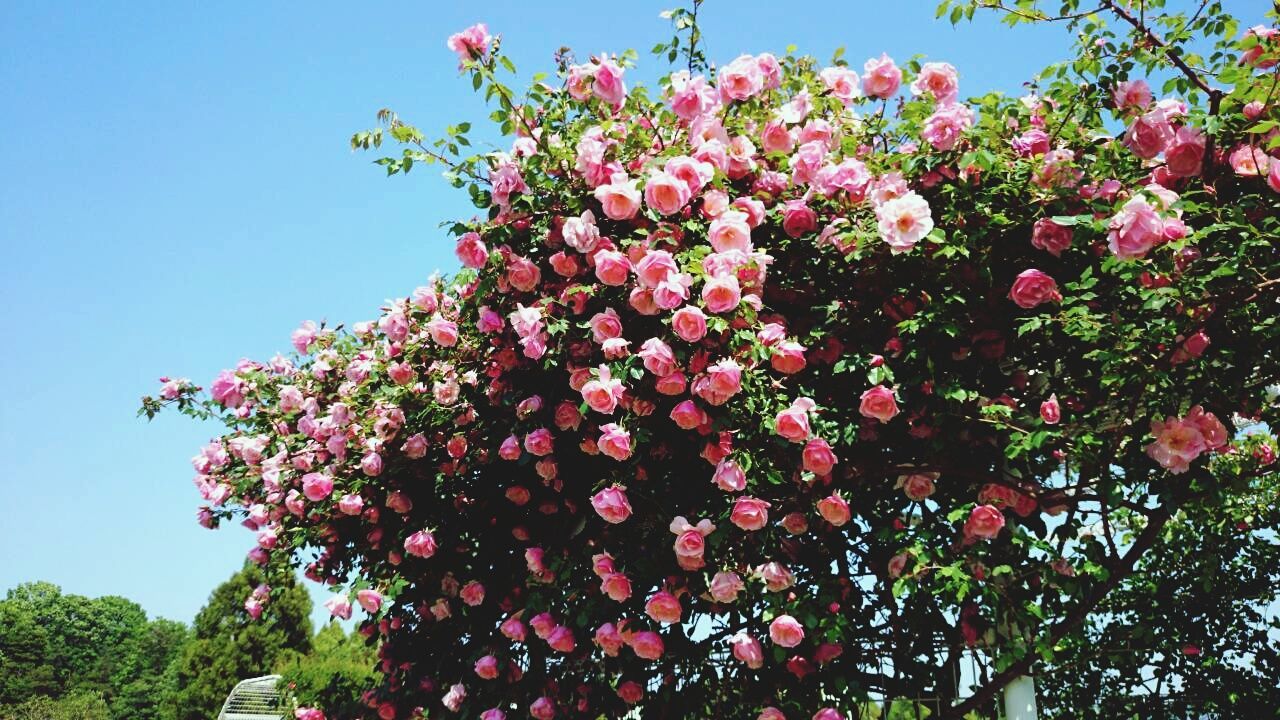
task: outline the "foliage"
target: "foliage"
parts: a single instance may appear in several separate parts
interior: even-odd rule
[[[963,99],[955,67],[872,56],[859,78],[839,52],[827,67],[809,56],[744,55],[701,76],[694,13],[672,17],[687,63],[652,89],[624,84],[634,53],[574,63],[567,52],[519,96],[503,80],[516,69],[483,24],[448,39],[511,152],[475,153],[464,122],[436,142],[386,109],[377,128],[354,135],[353,148],[405,147],[377,161],[390,175],[437,163],[485,216],[452,226],[464,271],[429,283],[347,330],[306,323],[292,335],[297,357],[241,362],[202,389],[170,378],[141,408],[149,417],[169,405],[228,427],[193,459],[206,527],[238,519],[259,533],[251,559],[290,578],[294,568],[346,590],[328,603],[336,616],[364,608],[363,632],[380,640],[381,687],[367,699],[383,720],[454,711],[461,717],[646,716],[838,717],[868,696],[954,698],[956,669],[966,653],[988,662],[978,691],[937,714],[950,719],[983,708],[1006,682],[1087,643],[1160,582],[1184,582],[1152,555],[1192,527],[1212,538],[1248,496],[1275,488],[1272,438],[1234,439],[1227,423],[1277,421],[1280,186],[1277,31],[1262,26],[1243,32],[1215,1],[1186,14],[1149,1],[1137,12],[1109,0],[1094,9],[1066,0],[1052,16],[1032,0],[1007,6],[975,0],[939,6],[955,22],[994,5],[1012,22],[1064,22],[1078,39],[1075,58],[1046,70],[1020,99],[993,93]],[[216,599],[239,633],[253,632],[240,603],[269,619],[284,586],[245,579]]]
[[[109,713],[108,705],[101,694],[95,691],[82,689],[73,691],[57,699],[42,695],[31,697],[20,703],[10,706],[0,706],[0,717],[4,720],[110,720],[113,716]]]
[[[310,599],[305,589],[297,584],[290,575],[277,579],[274,599],[255,622],[244,606],[244,598],[263,581],[262,571],[251,563],[217,587],[194,620],[191,640],[184,645],[176,662],[175,691],[166,702],[176,720],[205,720],[216,716],[231,689],[239,680],[270,674],[278,661],[289,651],[305,653],[311,648]]]
[[[376,685],[377,677],[373,669],[377,661],[376,653],[364,637],[354,633],[348,635],[336,621],[323,626],[313,639],[311,651],[305,654],[293,652],[284,654],[275,669],[282,677],[282,683],[298,705],[324,707],[330,720],[341,720],[363,717],[365,709],[360,700],[363,693]]]

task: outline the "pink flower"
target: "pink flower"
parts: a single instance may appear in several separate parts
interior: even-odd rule
[[[722,275],[707,278],[701,294],[704,305],[712,313],[725,313],[735,310],[741,301],[741,292],[738,280],[735,275]]]
[[[1176,177],[1192,177],[1200,174],[1206,146],[1206,137],[1201,131],[1189,126],[1183,126],[1178,129],[1165,152],[1166,166],[1170,174]]]
[[[739,101],[747,99],[761,92],[764,88],[764,77],[761,71],[759,62],[752,55],[742,55],[720,69],[717,75],[717,87],[721,100],[726,103],[733,101]]]
[[[581,393],[585,402],[595,411],[604,414],[613,414],[624,394],[624,387],[622,381],[612,377],[608,366],[600,365],[598,371],[598,378],[590,380],[582,386]]]
[[[708,231],[708,240],[717,253],[723,253],[734,249],[748,254],[752,251],[751,234],[751,228],[747,221],[748,217],[745,213],[734,210],[722,212],[710,225]]]
[[[475,662],[474,667],[476,675],[483,679],[490,680],[497,678],[499,673],[497,658],[492,655],[485,655]]]
[[[1124,204],[1116,215],[1112,217],[1109,223],[1109,247],[1116,256],[1122,259],[1142,258],[1151,248],[1164,241],[1164,223],[1157,211],[1143,195],[1135,195]]]
[[[849,200],[853,202],[860,202],[864,200],[872,178],[863,162],[850,158],[834,165],[826,165],[818,172],[813,181],[813,187],[831,197],[842,191],[846,193]]]
[[[710,163],[687,156],[677,156],[667,160],[664,166],[664,172],[684,182],[692,196],[698,194],[714,177],[716,168]]]
[[[1040,415],[1045,424],[1054,425],[1060,423],[1061,415],[1059,403],[1056,394],[1051,394],[1049,398],[1041,404],[1040,411]]]
[[[847,523],[851,517],[850,510],[847,503],[838,492],[833,494],[817,502],[817,509],[822,517],[834,526],[839,527]]]
[[[599,516],[611,524],[617,524],[626,520],[633,513],[623,486],[615,485],[599,491],[591,497],[591,504]]]
[[[325,601],[324,605],[330,612],[331,616],[345,620],[350,618],[352,614],[352,606],[345,596],[332,596],[329,600]]]
[[[1059,225],[1049,218],[1040,218],[1033,226],[1031,242],[1034,247],[1048,252],[1058,258],[1062,251],[1071,246],[1073,233],[1070,226]]]
[[[772,349],[770,357],[770,363],[775,370],[784,374],[794,374],[803,370],[806,365],[804,346],[794,342],[787,341],[776,345]]]
[[[661,171],[656,171],[650,175],[645,185],[644,196],[646,205],[660,215],[670,215],[680,211],[690,201],[691,193],[689,187],[682,181],[669,173]]]
[[[543,696],[538,698],[530,704],[529,711],[531,716],[537,720],[553,720],[556,714],[555,704],[553,700],[547,697]]]
[[[540,457],[548,455],[553,451],[554,445],[554,438],[551,432],[545,428],[539,428],[527,434],[524,440],[524,448],[532,454]]]
[[[1124,81],[1117,83],[1112,92],[1113,103],[1116,109],[1123,111],[1133,109],[1145,109],[1152,101],[1153,96],[1148,84],[1145,80],[1139,79],[1132,81]]]
[[[314,321],[309,320],[302,323],[300,327],[294,330],[291,336],[291,340],[294,347],[300,354],[306,354],[309,350],[310,346],[315,340],[319,333],[317,325]]]
[[[878,385],[865,391],[861,396],[861,401],[859,411],[862,416],[875,419],[882,423],[887,423],[900,412],[896,402],[894,391],[882,385]]]
[[[337,503],[339,511],[347,515],[356,515],[360,514],[363,508],[363,500],[359,494],[349,494],[342,497]]]
[[[826,143],[820,140],[811,140],[800,145],[790,160],[793,183],[803,185],[808,184],[815,179],[819,171],[826,163],[826,158],[828,151]]]
[[[766,124],[761,134],[762,149],[766,153],[780,153],[787,154],[791,153],[795,146],[795,138],[793,132],[788,129],[785,124],[777,121],[772,121]]]
[[[482,268],[486,265],[488,258],[488,251],[479,234],[475,232],[467,232],[458,239],[455,252],[463,266],[477,269]]]
[[[707,334],[707,316],[697,307],[688,306],[683,307],[671,316],[671,329],[686,342],[697,342]]]
[[[479,23],[450,36],[446,42],[448,49],[458,54],[460,65],[466,61],[484,57],[488,54],[491,38],[484,23]]]
[[[758,669],[764,666],[764,651],[760,643],[754,638],[744,633],[739,633],[729,638],[734,657],[752,669]]]
[[[506,720],[506,713],[497,708],[492,708],[482,712],[480,715],[480,720]]]
[[[625,461],[632,455],[631,434],[616,424],[611,423],[600,426],[601,434],[597,441],[597,445],[602,453],[618,461]]]
[[[510,209],[510,199],[511,195],[527,193],[529,189],[520,172],[518,164],[505,157],[489,173],[489,178],[492,197],[495,204],[504,209]]]
[[[1053,278],[1039,270],[1033,269],[1028,269],[1019,274],[1012,286],[1009,297],[1015,304],[1025,309],[1029,309],[1046,302],[1060,302],[1062,297]]]
[[[456,344],[458,337],[458,332],[456,323],[436,315],[426,324],[426,328],[434,342],[444,347],[451,347]]]
[[[922,131],[922,138],[936,149],[942,151],[952,150],[966,131],[973,125],[973,113],[967,106],[960,104],[940,105],[931,116],[925,121]]]
[[[670,76],[672,95],[669,102],[673,111],[680,119],[687,123],[713,112],[720,104],[715,90],[709,86],[705,78],[701,75],[690,77],[688,71],[680,71]]]
[[[305,497],[313,502],[318,502],[323,500],[329,496],[333,489],[333,478],[327,474],[319,473],[308,473],[302,477],[303,493]]]
[[[616,62],[608,58],[602,58],[595,67],[592,91],[594,95],[615,108],[622,107],[626,94],[626,88],[622,78],[624,71]]]
[[[925,199],[913,192],[909,192],[904,195],[889,200],[875,207],[880,235],[890,247],[892,254],[899,254],[911,250],[916,244],[933,230],[934,226],[929,206]]]
[[[1225,426],[1211,413],[1206,413],[1200,406],[1196,406],[1182,419],[1172,418],[1151,421],[1151,431],[1157,440],[1146,447],[1146,452],[1154,460],[1174,474],[1180,474],[1188,469],[1190,463],[1206,450],[1220,448],[1226,444],[1228,438]]]
[[[806,444],[802,452],[802,459],[805,470],[820,475],[828,475],[838,460],[827,441],[821,438],[812,438]]]
[[[770,623],[769,632],[771,640],[777,645],[789,648],[798,646],[804,639],[804,629],[796,619],[788,615],[780,615]]]
[[[862,90],[867,96],[883,99],[889,99],[897,93],[900,87],[902,79],[902,72],[886,54],[882,53],[881,57],[868,59],[864,65],[864,71],[862,79]]]
[[[689,430],[695,429],[710,421],[707,414],[691,400],[684,400],[677,404],[670,413],[670,417],[680,429]]]
[[[525,626],[517,617],[509,617],[501,623],[500,630],[504,636],[515,642],[522,642],[525,640],[527,633]]]
[[[713,475],[713,482],[721,489],[727,492],[739,492],[745,489],[746,481],[744,472],[733,460],[726,458],[719,462]]]
[[[664,590],[656,593],[649,597],[645,605],[645,611],[654,621],[665,624],[671,624],[680,622],[682,610],[679,600],[672,594]]]
[[[741,496],[736,499],[730,515],[731,522],[744,531],[756,531],[764,528],[768,521],[768,510],[770,503],[753,497]]]
[[[564,653],[572,652],[576,646],[576,642],[571,630],[562,626],[557,626],[549,635],[546,639],[550,647],[554,650]]]
[[[660,659],[664,651],[664,645],[662,639],[655,631],[642,631],[636,633],[627,641],[635,654],[642,659],[655,660]]]
[[[786,720],[785,716],[781,711],[774,707],[770,706],[763,709],[756,719],[757,720]]]
[[[424,558],[428,558],[434,555],[437,549],[437,544],[431,532],[424,530],[420,530],[409,535],[404,542],[404,547],[406,552],[411,555]]]
[[[637,278],[642,286],[650,288],[655,288],[665,280],[671,274],[679,272],[679,268],[670,252],[663,250],[650,250],[636,263],[635,268]]]
[[[1270,158],[1262,148],[1249,145],[1239,145],[1230,153],[1229,162],[1236,175],[1244,177],[1261,176],[1268,176]]]
[[[720,571],[715,574],[709,585],[709,593],[716,602],[723,603],[731,603],[735,602],[739,593],[745,589],[745,584],[737,574],[731,571]]]
[[[626,600],[631,596],[632,590],[630,580],[625,574],[613,572],[607,574],[602,578],[601,587],[602,592],[615,601],[622,602]]]
[[[637,704],[643,697],[644,693],[644,689],[639,683],[629,680],[621,683],[617,687],[616,692],[621,699],[625,702],[632,705]]]
[[[561,234],[566,244],[581,253],[590,253],[598,245],[600,238],[600,234],[595,222],[595,217],[591,210],[586,210],[580,216],[565,218],[561,228]]]
[[[814,231],[817,225],[817,216],[813,209],[809,207],[802,198],[785,202],[783,213],[783,228],[789,237],[797,238]]]
[[[603,283],[610,286],[619,286],[625,284],[629,276],[630,270],[630,262],[622,252],[611,250],[599,250],[594,255],[596,277]]]
[[[1280,157],[1273,157],[1269,163],[1269,170],[1267,178],[1267,184],[1275,193],[1280,193]]]
[[[1164,109],[1156,108],[1136,118],[1128,129],[1124,137],[1124,142],[1139,158],[1150,159],[1162,153],[1174,138],[1174,130]]]
[[[844,716],[837,710],[833,708],[823,708],[813,715],[812,720],[845,720]]]
[[[362,608],[369,614],[376,614],[382,606],[383,598],[379,592],[371,589],[362,589],[357,592],[357,601]]]
[[[670,375],[678,369],[673,351],[669,345],[657,338],[650,338],[642,344],[638,354],[641,359],[646,370],[659,377]]]
[[[999,509],[991,505],[979,505],[973,509],[964,527],[965,538],[994,539],[1005,525],[1005,518]]]
[[[617,173],[612,176],[609,183],[601,185],[594,190],[594,196],[601,204],[606,216],[614,220],[626,220],[635,216],[640,207],[641,199],[641,194],[638,188],[638,181],[630,179],[623,173]]]
[[[794,401],[790,407],[778,413],[775,419],[774,432],[780,436],[797,443],[806,441],[810,434],[808,414],[816,405],[812,399],[801,397]]]
[[[1257,38],[1257,44],[1242,53],[1240,63],[1253,66],[1261,69],[1273,67],[1277,62],[1274,58],[1277,49],[1275,45],[1277,38],[1280,38],[1280,29],[1266,27],[1262,25],[1257,25],[1247,29],[1243,34],[1243,38]],[[1265,53],[1271,54],[1268,59],[1261,59]]]
[[[859,87],[859,78],[855,72],[846,67],[840,66],[826,67],[820,72],[819,76],[830,95],[840,100],[844,105],[848,106],[861,95]]]
[[[790,570],[784,565],[775,561],[771,561],[762,565],[755,570],[765,583],[767,589],[771,592],[780,592],[794,586],[794,577]]]
[[[919,74],[910,87],[914,95],[931,95],[938,104],[948,104],[954,102],[958,96],[958,74],[955,68],[948,63],[930,62],[923,65]]]
[[[602,343],[608,339],[620,337],[622,330],[622,322],[614,308],[608,308],[604,311],[597,313],[589,320],[589,326],[592,332],[593,340],[598,343]]]

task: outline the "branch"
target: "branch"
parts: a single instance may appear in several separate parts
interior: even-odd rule
[[[1150,43],[1159,48],[1170,61],[1177,68],[1212,99],[1221,96],[1221,91],[1210,87],[1207,82],[1182,59],[1177,48],[1169,45],[1151,31],[1142,20],[1135,17],[1113,0],[1103,0],[1102,6],[1110,10],[1142,34]]]
[[[1048,644],[1056,643],[1075,629],[1118,584],[1135,572],[1137,561],[1152,547],[1171,515],[1168,509],[1162,508],[1152,513],[1149,523],[1105,581],[1095,589],[1091,597],[1080,604],[1060,622],[1052,627],[1045,639]],[[1015,678],[1027,674],[1038,656],[1033,652],[1027,652],[1021,659],[994,675],[971,696],[959,704],[942,709],[938,720],[958,720],[968,713],[990,702],[1001,689]]]

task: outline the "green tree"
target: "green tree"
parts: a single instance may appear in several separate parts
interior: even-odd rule
[[[361,694],[375,685],[377,678],[374,668],[377,662],[377,652],[358,633],[347,634],[335,621],[325,625],[314,638],[311,651],[305,654],[294,652],[284,653],[275,670],[283,676],[283,682],[298,704],[323,708],[329,720],[342,720],[360,717],[364,708],[360,701]]]
[[[0,720],[112,720],[106,701],[99,692],[88,690],[77,690],[57,699],[41,695],[32,697],[17,705],[0,707]]]
[[[253,620],[244,608],[244,601],[256,587],[266,581],[260,568],[248,564],[213,591],[207,604],[195,617],[192,640],[185,644],[176,662],[175,691],[166,704],[166,716],[182,720],[206,720],[215,716],[230,690],[242,679],[269,674],[285,651],[308,652],[311,648],[310,598],[291,576],[274,583],[270,601],[259,619]]]
[[[0,706],[17,703],[36,695],[52,693],[58,688],[54,667],[49,664],[49,647],[48,634],[29,607],[8,601],[0,601]]]
[[[165,702],[176,690],[176,674],[170,671],[191,633],[184,624],[164,619],[156,619],[147,624],[131,641],[132,646],[127,656],[128,662],[122,663],[111,682],[115,691],[111,704],[112,717],[133,720],[159,720],[170,717],[161,711],[172,706]]]

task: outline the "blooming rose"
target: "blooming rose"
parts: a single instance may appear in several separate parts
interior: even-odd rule
[[[972,111],[966,106],[961,104],[939,106],[931,116],[926,120],[922,129],[922,138],[937,150],[946,151],[955,147],[965,131],[972,126],[974,120]]]
[[[598,250],[593,256],[595,264],[595,273],[597,278],[606,285],[613,286],[619,286],[626,283],[630,272],[630,262],[623,253],[612,250]]]
[[[1156,108],[1136,118],[1128,129],[1124,137],[1124,142],[1139,158],[1150,159],[1164,152],[1174,137],[1174,130],[1164,109]]]
[[[820,475],[828,475],[838,460],[827,441],[821,438],[812,438],[806,444],[802,453],[802,459],[805,470]]]
[[[618,602],[622,602],[628,599],[631,595],[632,590],[629,578],[624,574],[615,572],[607,574],[602,578],[601,589],[608,597]]]
[[[788,615],[780,615],[770,623],[769,632],[771,640],[776,644],[783,647],[796,647],[804,640],[804,629],[796,619]]]
[[[623,69],[611,59],[603,58],[595,66],[593,77],[592,91],[595,96],[616,108],[622,106],[626,93],[626,89],[622,79]]]
[[[624,393],[624,387],[621,381],[612,377],[608,365],[600,365],[598,372],[598,377],[589,381],[582,386],[581,393],[584,401],[595,411],[604,414],[612,414],[615,410]]]
[[[595,643],[601,647],[605,654],[612,657],[617,655],[618,652],[625,643],[623,638],[613,623],[605,623],[598,628],[595,633],[594,638]]]
[[[814,231],[817,225],[817,217],[815,211],[807,205],[803,199],[788,200],[783,209],[783,228],[789,237],[797,238]]]
[[[591,504],[598,514],[609,523],[616,524],[623,522],[631,515],[632,509],[630,505],[623,486],[615,485],[598,492],[591,497]]]
[[[614,174],[608,184],[601,185],[594,190],[594,196],[601,204],[606,216],[614,220],[625,220],[634,217],[639,209],[641,200],[641,194],[638,188],[638,181],[630,179],[623,173]]]
[[[635,654],[642,659],[655,660],[660,659],[664,651],[664,645],[660,635],[651,631],[636,632],[627,642]]]
[[[762,529],[767,525],[769,503],[760,499],[747,496],[741,496],[736,499],[730,515],[731,522],[741,529],[747,531],[754,531]]]
[[[491,37],[484,23],[478,23],[459,32],[450,35],[446,43],[447,47],[458,55],[460,64],[472,59],[485,57],[488,53]]]
[[[665,280],[671,274],[678,273],[679,269],[671,253],[663,250],[650,250],[635,264],[635,270],[640,284],[645,287],[655,288]]]
[[[1059,225],[1049,218],[1040,218],[1033,226],[1031,242],[1034,247],[1048,252],[1058,258],[1062,251],[1071,246],[1073,232],[1070,226]]]
[[[721,68],[717,74],[717,88],[723,102],[739,101],[747,99],[761,92],[764,88],[764,77],[761,71],[759,62],[751,55],[741,55],[730,63]]]
[[[787,341],[774,346],[771,351],[770,362],[774,369],[784,374],[794,374],[803,370],[806,365],[804,346],[795,342]]]
[[[1136,195],[1124,204],[1121,209],[1109,222],[1109,248],[1118,257],[1122,259],[1141,258],[1154,246],[1164,241],[1164,223],[1157,211],[1143,195]]]
[[[738,492],[744,489],[746,484],[745,473],[733,460],[725,458],[718,463],[712,479],[718,487],[727,492]]]
[[[542,696],[533,701],[529,707],[529,714],[536,720],[553,720],[556,714],[555,703],[550,697]]]
[[[925,199],[913,192],[907,192],[906,194],[889,200],[877,206],[875,210],[881,237],[890,247],[893,254],[905,253],[933,230],[934,226],[929,205]]]
[[[832,66],[822,70],[819,75],[829,94],[838,99],[845,105],[849,105],[860,96],[859,79],[855,72],[846,67],[840,66]]]
[[[601,434],[597,441],[597,445],[602,453],[618,461],[624,461],[630,457],[632,450],[630,433],[615,424],[611,423],[600,426]]]
[[[1206,137],[1201,131],[1189,126],[1183,126],[1177,130],[1165,152],[1166,166],[1170,174],[1176,177],[1192,177],[1200,174],[1206,146]]]
[[[902,72],[886,54],[882,53],[881,57],[868,59],[864,65],[864,71],[862,79],[862,90],[868,96],[883,99],[889,99],[898,92],[902,79]]]
[[[1174,474],[1180,474],[1188,469],[1190,463],[1206,450],[1219,448],[1225,445],[1228,438],[1226,429],[1213,413],[1205,413],[1200,406],[1194,406],[1184,418],[1169,418],[1151,421],[1151,432],[1157,439],[1146,448],[1147,455]]]
[[[464,685],[458,683],[451,686],[448,692],[442,698],[442,702],[445,707],[453,712],[457,712],[460,708],[466,697],[466,690]]]
[[[670,215],[679,211],[689,202],[691,195],[689,188],[684,182],[672,175],[662,171],[656,171],[650,175],[645,185],[644,196],[646,205],[661,215]]]
[[[693,430],[703,425],[709,421],[708,415],[691,400],[686,399],[674,406],[669,417],[683,430]]]
[[[664,590],[654,594],[647,599],[645,606],[645,611],[647,615],[657,622],[665,624],[679,623],[681,617],[682,609],[678,599],[672,594]]]
[[[722,253],[732,250],[738,250],[744,253],[750,253],[752,249],[750,233],[751,228],[747,221],[748,217],[744,212],[732,210],[720,214],[710,225],[708,229],[708,240],[716,252]]]
[[[566,218],[563,223],[561,230],[561,234],[566,244],[575,250],[584,254],[589,253],[596,248],[600,240],[600,234],[595,222],[594,213],[588,209],[579,216]]]
[[[955,68],[948,63],[930,62],[923,65],[917,78],[910,86],[913,93],[918,96],[927,94],[932,96],[938,104],[949,104],[954,102],[958,96],[958,74]]]
[[[524,440],[524,446],[527,451],[534,455],[542,457],[548,455],[553,451],[554,445],[554,439],[550,431],[545,428],[539,428],[527,434]]]
[[[1124,81],[1117,83],[1112,92],[1113,105],[1119,110],[1142,109],[1148,106],[1151,102],[1153,97],[1148,84],[1145,80],[1140,79],[1132,81]]]
[[[475,674],[483,679],[490,680],[497,678],[499,671],[497,658],[492,655],[485,655],[475,662],[474,668]]]
[[[1000,510],[991,505],[980,505],[974,508],[964,526],[964,533],[967,538],[992,539],[996,537],[1005,524],[1005,519]]]
[[[1040,413],[1042,419],[1046,424],[1055,425],[1059,423],[1061,418],[1060,408],[1056,394],[1051,394],[1049,398],[1041,404]]]
[[[479,234],[475,232],[467,232],[458,239],[455,251],[456,255],[462,264],[466,267],[479,269],[484,267],[488,259],[488,251]]]
[[[726,313],[736,309],[741,301],[741,292],[739,282],[735,275],[720,275],[707,278],[703,287],[702,294],[703,303],[711,313]]]
[[[816,505],[821,516],[834,526],[839,527],[848,522],[851,517],[850,510],[847,503],[838,492],[831,495],[819,501]]]
[[[865,391],[861,396],[859,411],[864,417],[877,419],[880,423],[887,423],[900,412],[895,399],[894,391],[882,385],[878,385]]]
[[[775,419],[774,432],[780,436],[797,443],[806,441],[810,434],[808,412],[817,405],[812,399],[802,397],[794,401],[790,407],[778,413]]]
[[[1012,286],[1009,296],[1014,303],[1025,309],[1029,309],[1046,302],[1060,302],[1062,297],[1053,278],[1037,269],[1028,269],[1019,274]]]
[[[760,643],[754,638],[744,633],[737,633],[729,639],[734,657],[752,669],[758,669],[763,667],[764,659],[763,649]]]
[[[1230,153],[1229,162],[1236,175],[1244,177],[1259,176],[1265,176],[1269,173],[1270,158],[1262,148],[1250,145],[1239,145]]]
[[[303,493],[305,497],[313,502],[318,502],[328,497],[331,493],[333,489],[333,478],[327,474],[319,473],[308,473],[302,477]]]
[[[714,575],[709,585],[709,594],[718,603],[731,603],[735,602],[739,593],[745,589],[745,584],[737,574],[731,571],[720,571]]]

